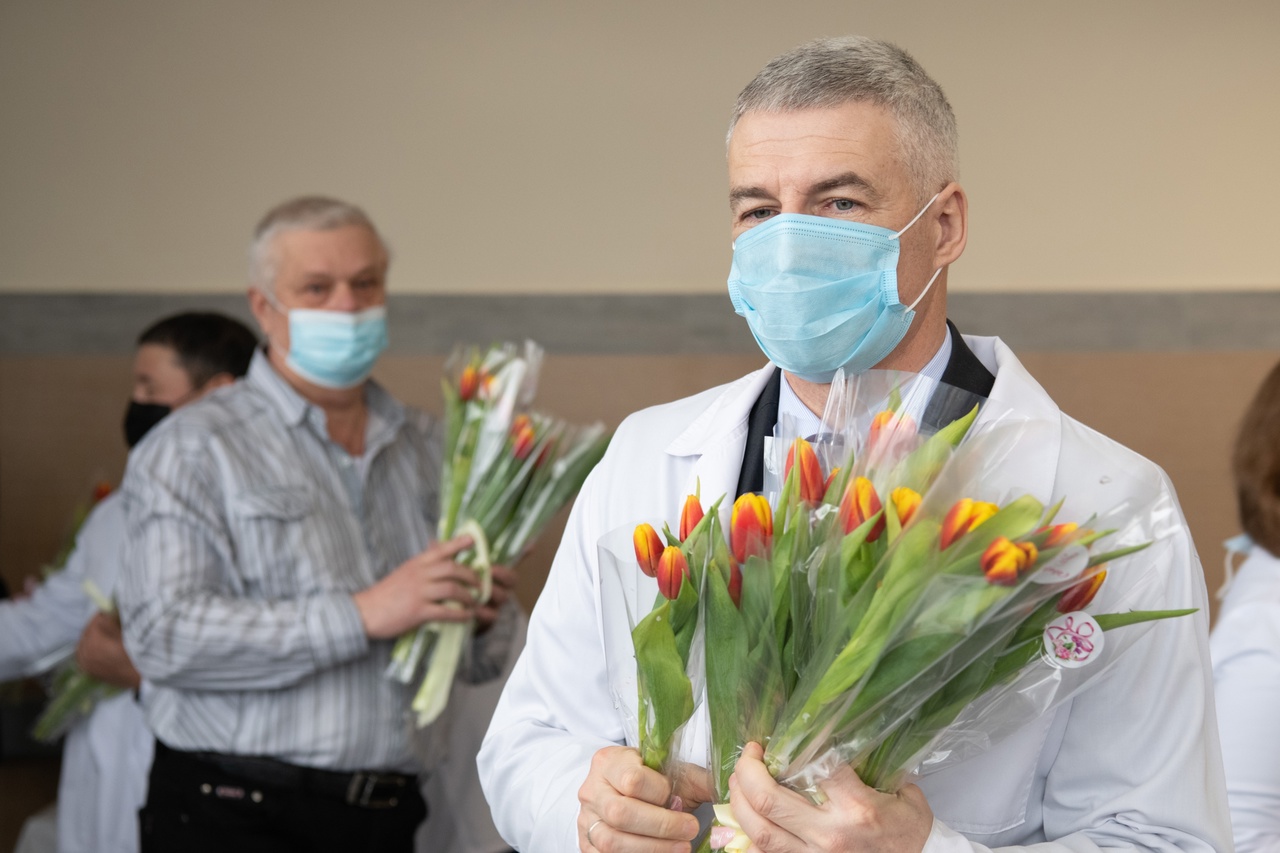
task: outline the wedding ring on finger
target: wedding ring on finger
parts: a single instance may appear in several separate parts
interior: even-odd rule
[[[589,826],[586,832],[586,839],[591,846],[596,847],[591,836],[595,827],[604,821],[601,819],[597,819]]]

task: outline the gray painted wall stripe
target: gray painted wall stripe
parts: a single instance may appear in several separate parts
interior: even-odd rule
[[[392,353],[409,355],[447,353],[455,343],[531,337],[553,353],[614,354],[752,353],[757,350],[744,322],[732,312],[726,296],[714,295],[486,295],[392,295],[389,314]],[[964,332],[998,335],[1022,351],[1119,351],[1280,349],[1280,291],[1271,292],[951,294],[950,316]],[[163,315],[185,310],[219,310],[253,323],[242,294],[176,295],[104,294],[0,294],[0,356],[128,354],[140,329]]]

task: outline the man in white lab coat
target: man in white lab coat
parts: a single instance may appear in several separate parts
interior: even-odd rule
[[[1018,450],[1017,486],[1043,499],[1066,494],[1065,518],[1135,496],[1165,495],[1174,521],[1149,561],[1160,574],[1151,607],[1200,607],[1195,617],[1159,623],[1081,695],[1017,730],[987,752],[889,795],[866,787],[847,769],[823,784],[829,802],[819,807],[772,781],[754,745],[739,760],[730,803],[757,849],[768,851],[965,851],[1030,846],[1047,851],[1231,849],[1207,658],[1207,610],[1202,573],[1167,479],[1158,467],[1062,414],[999,338],[964,338],[946,320],[947,267],[961,256],[967,239],[967,199],[956,178],[954,117],[942,91],[906,53],[883,42],[850,37],[806,44],[772,61],[740,95],[729,141],[730,204],[735,242],[729,294],[772,364],[733,383],[628,417],[579,497],[543,594],[532,615],[527,646],[506,689],[480,755],[481,776],[500,832],[522,852],[683,850],[699,829],[694,816],[666,808],[673,792],[664,777],[642,767],[637,751],[623,746],[623,716],[611,698],[603,647],[626,639],[626,614],[600,612],[598,542],[605,533],[637,521],[678,518],[681,501],[699,485],[705,497],[761,489],[761,444],[781,417],[817,420],[837,368],[856,375],[870,368],[912,371],[990,398],[1037,425]],[[695,732],[683,754],[696,761],[706,750]],[[709,792],[693,787],[678,791],[686,803],[706,800]]]

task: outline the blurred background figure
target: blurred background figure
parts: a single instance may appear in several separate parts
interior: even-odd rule
[[[86,674],[123,691],[102,701],[68,731],[64,745],[56,814],[56,849],[61,853],[124,853],[138,850],[137,811],[143,801],[153,742],[135,698],[142,682],[123,648],[118,618],[99,611],[85,587],[89,581],[110,598],[113,594],[121,561],[124,524],[120,499],[114,492],[101,499],[86,517],[64,566],[22,599],[0,601],[0,681],[41,674],[73,658]],[[215,313],[183,313],[158,321],[139,336],[134,361],[133,389],[124,418],[124,440],[132,448],[168,413],[236,380],[246,372],[257,342],[253,333],[240,322]],[[24,831],[19,851],[48,850],[49,829],[38,821]]]
[[[1237,853],[1280,850],[1280,728],[1275,721],[1280,714],[1280,426],[1280,367],[1277,363],[1260,386],[1240,425],[1232,462],[1242,536],[1227,541],[1227,577],[1224,600],[1211,640],[1216,698],[1234,837]],[[1247,555],[1232,580],[1230,566],[1237,553]]]

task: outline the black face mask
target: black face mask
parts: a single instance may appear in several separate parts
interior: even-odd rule
[[[171,413],[173,407],[164,405],[140,403],[131,400],[127,408],[123,424],[125,437],[127,445],[131,449],[157,424]]]

